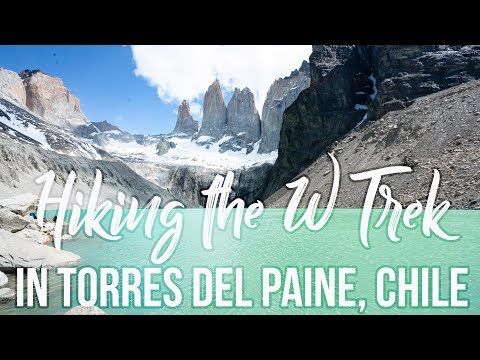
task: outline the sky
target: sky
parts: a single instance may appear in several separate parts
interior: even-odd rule
[[[189,100],[193,118],[201,121],[203,96],[208,87],[216,78],[220,80],[226,101],[228,101],[234,88],[250,87],[255,96],[257,108],[260,113],[268,89],[275,79],[289,75],[291,71],[299,67],[303,60],[307,60],[311,52],[311,46],[206,46],[202,45],[162,46],[106,46],[102,45],[88,46],[81,45],[65,46],[28,45],[15,46],[0,45],[0,67],[19,72],[25,69],[39,69],[49,75],[61,78],[68,89],[80,99],[81,108],[90,121],[107,121],[131,133],[156,134],[171,132],[175,125],[178,106],[183,99]]]

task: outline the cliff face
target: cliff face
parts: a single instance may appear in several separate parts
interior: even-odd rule
[[[312,83],[310,87],[302,92],[289,108],[284,111],[277,160],[268,179],[264,195],[269,195],[282,186],[312,162],[332,142],[355,127],[363,119],[364,111],[357,106],[357,93],[365,91],[364,87],[372,87],[372,83],[368,81],[369,65],[364,63],[359,56],[346,46],[343,52],[338,46],[327,52],[328,54],[345,53],[349,52],[349,58],[329,57],[323,61],[316,58],[317,52],[313,53],[311,57],[311,73]],[[320,64],[318,69],[315,64]]]
[[[453,209],[480,209],[480,195],[478,191],[480,183],[480,162],[478,156],[478,149],[480,145],[480,80],[476,80],[419,98],[410,106],[404,109],[390,112],[377,121],[367,121],[364,126],[356,128],[329,148],[338,161],[341,169],[340,188],[335,206],[341,208],[361,208],[364,204],[366,192],[369,185],[368,181],[355,182],[350,179],[349,174],[395,165],[411,166],[413,171],[409,173],[385,176],[381,182],[392,188],[392,195],[405,206],[418,200],[425,206],[433,176],[433,169],[438,169],[441,175],[441,180],[436,203],[446,200],[450,201]],[[310,184],[302,198],[301,207],[306,207],[313,192],[320,192],[322,196],[320,206],[326,206],[330,193],[332,182],[332,162],[328,155],[324,153],[298,176],[307,176],[310,180]],[[286,207],[292,195],[292,190],[282,187],[265,201],[268,207]],[[381,196],[376,196],[375,207],[383,204]]]
[[[277,79],[271,86],[267,94],[265,102],[263,106],[261,128],[261,141],[259,149],[259,153],[269,153],[277,149],[279,144],[280,132],[283,120],[283,114],[286,108],[290,106],[297,98],[301,91],[309,87],[310,83],[309,64],[305,61],[299,69],[292,72],[288,77]]]
[[[218,140],[224,135],[227,122],[227,109],[221,89],[220,83],[217,79],[208,89],[205,94],[203,108],[203,116],[202,125],[198,136],[205,136],[213,138],[214,140]]]
[[[15,72],[2,68],[0,68],[0,94],[14,101],[19,105],[26,106],[26,92],[21,77]]]
[[[375,71],[378,83],[378,97],[372,105],[372,118],[379,118],[390,111],[402,109],[411,105],[416,98],[423,96],[454,86],[476,79],[480,76],[480,46],[467,46],[423,45],[415,46],[372,46],[362,49],[365,56],[371,59],[371,66]]]
[[[23,80],[26,93],[26,106],[37,115],[41,117],[46,121],[59,126],[75,126],[87,124],[88,120],[81,110],[79,101],[64,85],[60,78],[54,78],[40,72],[32,72],[28,73],[24,73]]]
[[[313,47],[313,51],[310,57],[312,83],[309,88],[301,93],[293,104],[285,110],[280,137],[278,157],[267,182],[267,187],[263,195],[268,196],[281,187],[308,166],[334,142],[362,123],[380,118],[390,111],[402,109],[411,105],[415,99],[470,80],[480,78],[480,48],[476,46],[389,46],[385,45],[337,46],[318,45]]]
[[[194,120],[190,112],[190,108],[188,103],[185,99],[179,106],[177,116],[177,121],[173,133],[180,134],[192,135],[198,131],[198,122]]]
[[[238,151],[247,148],[247,152],[251,152],[255,143],[260,139],[260,117],[256,108],[253,94],[247,87],[242,90],[235,88],[233,95],[228,104],[227,111],[227,123],[225,135],[231,138],[221,144],[220,151],[228,151],[226,150]]]
[[[244,132],[246,138],[254,142],[258,141],[260,138],[260,117],[255,106],[254,95],[247,87],[242,90],[235,88],[234,93],[227,107],[227,125],[226,134],[234,136]]]

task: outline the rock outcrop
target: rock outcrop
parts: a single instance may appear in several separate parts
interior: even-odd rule
[[[260,138],[260,117],[255,106],[254,96],[248,87],[241,90],[239,88],[235,88],[231,99],[228,104],[227,111],[227,121],[226,136],[230,135],[235,136],[244,133],[247,139],[249,139],[254,142],[258,141]]]
[[[16,296],[16,294],[14,290],[9,288],[1,288],[0,291],[0,303],[4,303],[15,300]]]
[[[223,142],[220,146],[220,151],[228,151],[226,150],[238,151],[247,148],[247,153],[253,150],[253,144],[259,140],[261,128],[260,121],[260,117],[255,106],[255,102],[253,93],[247,87],[242,90],[235,88],[233,95],[227,106],[227,122],[225,136],[230,137],[227,141]]]
[[[83,140],[74,134],[65,131],[65,127],[60,127],[45,121],[19,105],[17,105],[12,101],[0,97],[0,133],[4,136],[13,139],[13,140],[35,145],[44,149],[51,150],[61,153],[93,159],[111,158],[111,156],[104,151],[95,147],[89,142]]]
[[[8,278],[4,273],[0,271],[0,304],[8,302],[15,299],[16,294],[14,290],[11,289],[6,287],[2,288],[4,286],[8,284]]]
[[[312,83],[309,88],[302,92],[294,103],[285,110],[280,138],[278,157],[270,175],[264,197],[270,195],[307,167],[335,141],[346,134],[361,123],[378,119],[390,111],[402,109],[411,105],[416,98],[480,77],[480,46],[419,46],[415,45],[401,46],[375,45],[335,46],[316,45],[310,58]]]
[[[199,126],[198,122],[194,120],[190,112],[189,103],[185,100],[183,100],[178,109],[177,116],[177,121],[173,133],[178,134],[192,135],[198,131],[198,126]]]
[[[0,94],[12,100],[21,106],[26,106],[26,91],[21,78],[17,73],[0,67]]]
[[[18,215],[6,209],[0,209],[0,228],[10,232],[15,233],[20,231],[26,228],[29,223],[29,221]]]
[[[297,98],[301,91],[309,87],[310,83],[310,75],[308,62],[304,61],[299,69],[294,71],[287,77],[277,79],[270,87],[263,108],[261,126],[261,141],[259,149],[259,153],[269,153],[278,149],[278,145],[280,136],[280,132],[283,120],[283,114],[286,108],[290,106]]]
[[[37,209],[39,201],[39,196],[29,193],[23,193],[9,198],[0,200],[0,209],[5,209],[10,211],[18,215],[24,216],[29,215],[29,213]]]
[[[390,112],[377,121],[369,121],[364,126],[356,128],[329,148],[338,161],[341,169],[340,189],[336,203],[336,208],[363,208],[369,181],[351,181],[349,174],[395,165],[410,166],[414,170],[410,173],[385,176],[381,181],[392,189],[392,195],[405,206],[418,200],[425,206],[433,176],[433,169],[440,170],[441,180],[435,204],[448,200],[453,209],[480,209],[480,195],[478,191],[480,180],[480,162],[478,156],[478,149],[480,145],[480,80],[476,80],[417,99],[411,106],[401,110]],[[302,198],[301,207],[306,207],[313,192],[320,192],[321,196],[320,208],[326,206],[332,184],[332,162],[325,152],[297,176],[307,175],[310,180],[310,184]],[[282,187],[264,202],[270,207],[286,207],[292,194],[292,190]],[[374,206],[383,206],[382,196],[376,196]]]
[[[65,266],[69,266],[77,264],[80,260],[79,256],[70,252],[62,250],[58,250],[53,247],[39,244],[25,239],[19,235],[10,232],[0,228],[0,269],[12,269],[20,267],[49,268]]]
[[[369,113],[369,117],[378,119],[390,111],[402,109],[411,105],[416,98],[420,97],[479,78],[480,74],[480,46],[466,46],[426,45],[412,45],[408,46],[372,46],[362,49],[362,54],[367,60],[371,59],[371,65],[378,83],[378,96]]]
[[[0,271],[0,287],[1,287],[7,284],[8,282],[8,278],[4,273]]]
[[[39,72],[26,73],[23,80],[26,92],[26,106],[37,115],[41,117],[46,121],[59,126],[76,126],[88,123],[88,120],[81,110],[79,100],[64,86],[63,81],[59,78],[55,78],[38,71]]]
[[[351,56],[352,51],[355,47],[351,45],[312,45],[312,53],[309,59],[310,65],[311,82],[315,84],[320,81],[336,66],[344,64]]]
[[[227,121],[227,108],[224,99],[219,80],[217,78],[209,87],[205,94],[203,108],[203,118],[201,127],[199,132],[199,136],[211,137],[214,142],[224,136]]]
[[[169,142],[166,138],[162,138],[156,145],[157,155],[161,156],[165,154],[171,149],[176,147],[176,145],[174,142],[170,141]]]
[[[161,177],[161,183],[168,187],[172,194],[188,198],[190,201],[203,207],[206,203],[206,198],[200,191],[207,189],[211,186],[212,181],[217,174],[226,175],[227,171],[225,169],[211,168],[201,166],[183,165],[177,165],[162,169],[161,176],[157,171],[157,175]],[[232,169],[235,175],[232,187],[232,198],[239,197],[249,204],[259,199],[259,193],[263,188],[263,184],[272,164],[268,163],[263,163],[246,168]]]

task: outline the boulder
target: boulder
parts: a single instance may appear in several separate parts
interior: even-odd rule
[[[81,305],[73,308],[66,312],[64,315],[107,315],[104,311],[95,306],[81,306]]]
[[[24,229],[29,223],[26,219],[6,209],[0,209],[0,228],[9,232],[14,233]]]
[[[13,234],[0,228],[0,268],[7,269],[11,269],[21,267],[33,267],[38,269],[43,267],[50,268],[65,266],[71,266],[77,264],[81,259],[77,254],[62,250],[58,250],[53,247],[36,243],[36,242],[29,240],[18,234]]]
[[[8,278],[4,273],[0,271],[0,287],[1,287],[8,283]]]
[[[5,303],[10,301],[15,300],[16,295],[15,291],[9,288],[1,288],[0,291],[0,303]]]
[[[16,235],[17,235],[23,239],[34,242],[40,244],[44,244],[49,243],[51,242],[53,238],[53,234],[47,233],[40,231],[28,228],[26,228],[16,233]],[[63,240],[63,235],[62,238]]]
[[[21,194],[5,199],[0,200],[0,208],[8,209],[16,214],[24,216],[29,214],[31,212],[35,211],[38,207],[39,197],[33,194],[29,193],[24,193],[26,194]]]
[[[161,139],[156,145],[157,155],[161,156],[167,153],[171,148],[175,148],[176,146],[177,145],[173,142],[169,141],[165,139]]]

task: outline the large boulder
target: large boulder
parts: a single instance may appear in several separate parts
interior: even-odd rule
[[[156,144],[157,155],[161,156],[165,154],[171,149],[176,147],[176,144],[173,142],[169,141],[164,138],[163,138]]]
[[[4,273],[0,271],[0,287],[1,287],[8,283],[8,278]]]
[[[66,312],[64,315],[107,315],[104,311],[95,306],[81,306],[81,305],[73,308]]]
[[[38,244],[26,239],[20,235],[11,233],[0,228],[0,269],[11,269],[20,267],[51,268],[65,266],[71,266],[77,264],[81,259],[77,254],[62,250],[58,250],[54,247]]]
[[[21,194],[5,199],[0,200],[0,208],[7,209],[15,213],[16,214],[24,216],[37,209],[38,207],[39,199],[36,195],[29,193],[24,193],[26,194]]]
[[[7,209],[0,209],[0,228],[9,232],[14,233],[23,230],[28,224],[29,226],[29,221]]]
[[[53,234],[51,232],[47,232],[35,230],[31,228],[26,228],[16,233],[18,236],[26,240],[40,244],[44,244],[49,243],[51,242],[53,238]],[[63,240],[63,235],[62,238]]]
[[[15,299],[15,291],[9,288],[0,288],[0,299],[0,303],[4,303]],[[8,282],[8,278],[4,273],[0,271],[0,287],[5,286]]]
[[[15,300],[16,295],[15,291],[9,288],[1,288],[0,291],[0,303],[5,303],[10,301]]]

